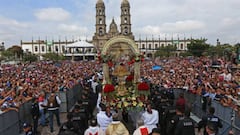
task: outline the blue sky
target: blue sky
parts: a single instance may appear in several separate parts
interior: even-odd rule
[[[173,36],[174,38],[181,37],[179,38],[188,37],[199,38],[203,37],[207,38],[209,43],[216,44],[216,39],[219,38],[221,43],[226,43],[235,44],[240,42],[240,33],[239,29],[240,19],[240,14],[239,10],[240,0],[203,0],[199,1],[195,0],[129,0],[131,7],[132,30],[136,38],[140,36],[145,39],[146,37],[151,38],[165,37],[170,38]],[[0,42],[4,42],[7,47],[14,45],[19,45],[21,40],[25,41],[36,40],[39,38],[44,39],[52,39],[56,40],[60,39],[85,38],[91,39],[95,30],[95,4],[97,0],[1,0],[0,9]],[[120,4],[122,0],[104,0],[106,9],[107,24],[108,26],[113,17],[118,25],[120,21]]]

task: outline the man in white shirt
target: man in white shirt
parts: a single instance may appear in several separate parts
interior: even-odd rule
[[[153,128],[157,128],[157,124],[159,123],[159,112],[157,110],[153,109],[152,108],[150,104],[148,104],[146,110],[142,115],[142,118],[144,122],[144,125],[149,129],[149,133],[150,131],[151,133]]]
[[[100,125],[100,128],[102,128],[104,132],[105,132],[105,131],[108,126],[112,121],[112,116],[108,117],[110,116],[107,116],[106,111],[106,106],[105,105],[101,103],[99,106],[101,107],[101,111],[98,112],[97,117],[98,124]]]
[[[84,135],[105,135],[104,131],[99,127],[96,119],[92,119],[91,121],[90,119],[90,125],[88,129],[84,132]]]
[[[144,125],[144,121],[141,119],[140,118],[137,122],[137,126],[138,128],[134,131],[133,135],[148,135],[150,133],[148,128],[145,126]]]

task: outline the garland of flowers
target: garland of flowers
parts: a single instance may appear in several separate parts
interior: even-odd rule
[[[142,94],[147,96],[147,94],[148,96],[150,92],[149,89],[150,91],[150,86],[145,82],[142,82],[138,84],[138,90],[139,94]]]
[[[111,55],[107,53],[108,54],[103,54],[101,55],[100,51],[98,54],[98,61],[102,63],[108,63],[112,61],[112,56]]]
[[[114,94],[115,91],[110,92],[106,94],[102,97],[102,101],[103,103],[111,108],[120,109],[126,108],[127,110],[142,111],[144,107],[144,105],[147,101],[147,97],[144,95],[137,95],[132,87],[129,87],[128,90],[128,94],[126,96],[122,96],[122,97],[114,95],[114,96],[109,94]],[[108,88],[109,87],[105,88],[108,89]]]

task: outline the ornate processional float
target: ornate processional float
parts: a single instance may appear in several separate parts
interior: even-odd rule
[[[124,109],[136,111],[140,111],[144,108],[144,103],[147,102],[147,96],[149,93],[149,86],[146,82],[141,82],[140,69],[140,65],[144,58],[140,52],[137,46],[133,40],[127,37],[123,36],[116,36],[106,42],[98,56],[99,61],[102,63],[103,73],[103,91],[102,102],[108,106],[115,109]]]

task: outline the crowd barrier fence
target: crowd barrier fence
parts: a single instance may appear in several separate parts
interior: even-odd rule
[[[23,103],[20,107],[19,106],[18,112],[12,110],[2,114],[0,114],[0,135],[19,135],[22,131],[22,126],[24,122],[32,123],[31,108],[32,101],[31,103],[31,101]],[[83,88],[82,89],[81,85],[75,85],[72,89],[65,92],[58,92],[57,94],[61,100],[62,102],[60,106],[60,112],[62,112],[64,113],[69,111],[76,102],[81,96],[81,92]]]
[[[31,103],[30,101],[21,105],[18,112],[14,111],[9,111],[0,115],[0,134],[7,135],[18,135],[21,131],[23,122],[32,122],[31,111],[30,113],[31,107]],[[221,120],[223,124],[223,129],[222,127],[219,131],[219,135],[228,135],[228,132],[230,129],[234,131],[236,135],[240,134],[240,117],[236,111],[229,107],[225,107],[221,105],[218,101],[212,101],[211,107],[212,105],[215,109],[215,115],[219,117]],[[185,98],[186,100],[187,106],[192,108],[191,112],[197,116],[197,117],[202,118],[207,113],[202,110],[202,97],[198,95],[190,93],[182,89],[178,89],[174,90],[176,99],[178,97],[179,93],[184,93]],[[59,95],[59,96],[62,102],[60,109],[61,112],[68,112],[81,96],[81,90],[83,89],[80,85],[76,85],[71,90],[64,92],[60,92],[56,94]]]
[[[235,134],[235,135],[239,135],[240,133],[240,117],[236,111],[229,107],[225,107],[221,105],[218,101],[213,100],[211,103],[211,106],[215,108],[215,116],[217,116],[220,118],[223,125],[223,128],[220,128],[219,131],[219,135],[228,135],[228,131],[231,130],[233,130]],[[191,110],[193,114],[200,118],[201,119],[206,113],[202,108],[202,97],[198,95],[190,93],[183,89],[176,89],[175,92],[175,96],[178,97],[179,93],[184,93],[184,96],[186,100],[187,106],[192,108]]]

